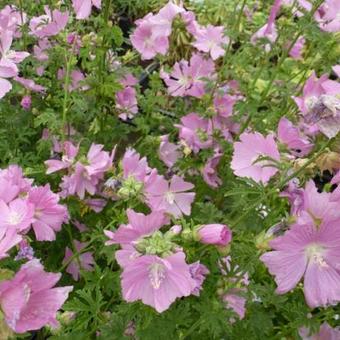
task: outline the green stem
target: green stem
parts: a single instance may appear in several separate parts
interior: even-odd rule
[[[64,83],[64,94],[63,101],[62,122],[62,141],[64,142],[66,138],[65,132],[65,128],[67,124],[68,101],[69,97],[70,78],[72,59],[72,54],[68,59],[66,52],[65,53],[66,67],[66,71]]]

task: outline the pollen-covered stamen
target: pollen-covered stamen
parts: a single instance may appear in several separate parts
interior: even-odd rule
[[[322,246],[318,244],[312,244],[308,246],[307,246],[305,250],[307,256],[309,261],[311,261],[321,267],[327,267],[328,265],[324,258],[325,248]]]
[[[165,278],[165,266],[159,263],[154,263],[149,266],[149,278],[150,282],[154,289],[159,289],[162,283]]]

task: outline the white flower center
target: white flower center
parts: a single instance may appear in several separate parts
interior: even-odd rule
[[[149,266],[149,279],[151,284],[154,289],[159,289],[165,277],[165,266],[159,263],[154,263]]]
[[[8,223],[12,225],[16,225],[20,223],[22,219],[21,215],[16,212],[11,212],[9,215],[8,219]]]
[[[328,267],[328,265],[324,258],[324,256],[325,248],[322,246],[318,244],[311,244],[306,247],[305,252],[309,260],[318,265],[321,267]]]
[[[170,204],[174,204],[175,200],[175,196],[173,192],[167,191],[169,192],[166,192],[165,196],[168,203]]]

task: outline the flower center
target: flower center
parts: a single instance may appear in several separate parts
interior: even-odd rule
[[[321,267],[327,267],[328,265],[326,261],[324,260],[324,256],[325,248],[322,246],[318,244],[311,244],[305,248],[305,252],[309,260],[318,265]]]
[[[165,197],[168,203],[170,204],[174,204],[175,200],[175,196],[173,192],[169,191],[167,193],[166,191]]]
[[[16,212],[11,212],[9,215],[9,216],[8,220],[9,224],[14,225],[16,225],[20,223],[22,219],[20,214],[19,214]]]
[[[149,279],[151,284],[154,289],[159,289],[161,285],[161,284],[165,278],[165,266],[159,263],[154,263],[149,266]]]

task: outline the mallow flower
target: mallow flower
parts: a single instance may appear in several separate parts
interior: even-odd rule
[[[318,226],[310,223],[306,224],[295,224],[282,236],[276,238],[269,243],[273,250],[264,254],[260,257],[261,261],[265,264],[271,274],[275,276],[275,280],[277,284],[276,293],[283,294],[293,289],[303,278],[305,299],[309,307],[313,308],[326,306],[338,303],[340,300],[340,272],[339,268],[340,250],[340,235],[339,220],[329,221],[325,220]]]
[[[101,7],[101,0],[72,0],[72,3],[76,16],[77,19],[85,19],[89,17],[91,13],[92,6],[96,7],[98,9],[102,8]]]
[[[206,244],[210,244],[218,246],[226,246],[231,242],[232,236],[232,232],[228,226],[227,225],[219,224],[206,224],[208,225],[203,225],[198,228],[197,233],[197,238],[201,243]]]
[[[185,254],[180,251],[164,258],[153,255],[144,255],[133,260],[130,264],[123,268],[121,276],[121,281],[124,299],[129,302],[133,302],[141,299],[143,303],[153,307],[160,313],[168,309],[173,302],[178,298],[191,295],[193,290],[197,288],[197,282],[192,278],[189,265],[185,261]]]
[[[61,277],[61,273],[49,273],[45,271],[39,260],[34,259],[24,264],[12,279],[0,282],[0,303],[2,311],[4,314],[5,320],[10,328],[17,333],[24,333],[28,331],[37,330],[47,325],[54,327],[58,326],[58,322],[56,318],[56,313],[64,303],[73,288],[72,286],[60,287],[54,287]]]
[[[262,182],[263,184],[267,184],[271,177],[275,175],[278,170],[273,163],[280,160],[280,155],[273,136],[269,135],[265,137],[258,132],[252,133],[243,132],[240,137],[240,142],[234,142],[234,151],[231,163],[231,167],[235,175],[241,177],[248,177],[257,182]],[[268,157],[268,160],[261,160],[261,157]],[[269,160],[273,158],[273,161]]]

